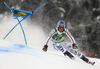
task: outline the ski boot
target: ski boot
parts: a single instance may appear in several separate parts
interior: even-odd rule
[[[74,59],[74,56],[70,53],[67,51],[63,54],[66,56],[66,54],[69,58]]]
[[[87,63],[94,65],[96,63],[94,62],[88,61],[90,62]]]
[[[92,62],[88,60],[90,59],[87,59],[83,54],[81,59],[87,63],[88,63],[92,65],[96,64],[94,63],[96,62]]]

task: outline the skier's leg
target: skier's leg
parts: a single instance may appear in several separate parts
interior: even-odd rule
[[[62,46],[60,46],[65,44],[59,43],[53,43],[53,46],[55,50],[60,51],[66,56],[66,55],[72,59],[74,59],[74,56],[70,53]]]
[[[81,58],[83,54],[79,52],[72,48],[72,46],[68,45],[66,48],[68,51],[77,56],[80,58]]]
[[[63,53],[64,53],[66,49],[63,48],[60,44],[61,43],[53,43],[53,46],[55,50],[60,51]]]
[[[93,65],[96,63],[94,62],[89,61],[88,57],[87,59],[84,55],[82,55],[81,59],[86,62]]]
[[[73,53],[73,54],[78,56],[79,58],[88,63],[94,65],[95,62],[92,62],[81,53],[77,51],[74,49],[69,45],[67,48],[69,52]]]
[[[68,46],[67,42],[64,41],[60,42],[60,47],[61,45],[64,50],[63,54],[66,56],[66,55],[72,59],[74,59],[74,57],[66,48],[67,46],[68,48]]]
[[[74,57],[70,52],[66,51],[64,54],[66,57],[66,55],[70,57],[72,59],[74,59]]]
[[[81,59],[86,62],[88,63],[89,62],[89,58],[88,60],[83,54],[81,58]]]

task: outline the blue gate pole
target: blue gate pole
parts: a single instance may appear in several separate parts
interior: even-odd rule
[[[26,46],[27,44],[26,37],[24,31],[24,30],[21,24],[21,20],[20,22],[18,18],[17,19],[18,21],[22,30],[24,37]]]
[[[11,11],[11,8],[4,2],[4,3]]]
[[[17,23],[7,34],[3,39],[3,40],[11,33],[14,28],[15,30],[15,27],[20,23]],[[19,22],[21,22],[25,19],[23,19]]]
[[[44,6],[46,4],[44,4],[42,5],[33,11],[35,12]]]

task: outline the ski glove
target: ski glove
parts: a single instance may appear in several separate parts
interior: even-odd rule
[[[77,49],[78,47],[77,48],[76,44],[72,44],[73,48],[73,49]]]
[[[44,45],[43,49],[42,50],[46,52],[48,47],[48,45]]]

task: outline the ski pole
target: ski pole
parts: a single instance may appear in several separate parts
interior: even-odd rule
[[[97,56],[97,54],[92,53],[85,50],[81,50],[92,55]],[[82,49],[78,48],[76,48],[80,50]]]

